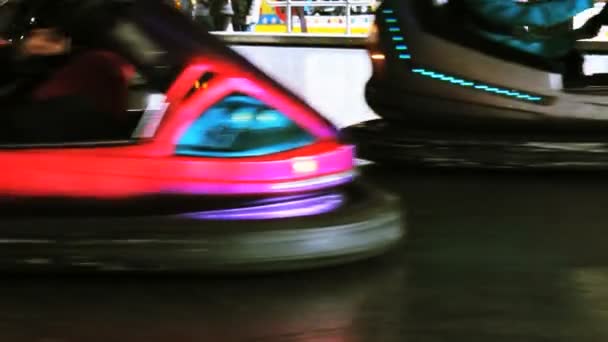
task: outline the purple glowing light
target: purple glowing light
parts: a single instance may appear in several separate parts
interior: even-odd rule
[[[179,215],[182,217],[194,219],[215,220],[257,220],[313,216],[329,212],[339,207],[344,201],[343,196],[338,194],[331,194],[310,198],[291,200],[279,203],[267,204],[262,204],[251,207],[220,210],[204,211]]]

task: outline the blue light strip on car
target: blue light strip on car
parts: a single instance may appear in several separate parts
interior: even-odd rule
[[[490,93],[512,97],[522,100],[537,102],[542,100],[542,97],[534,96],[517,91],[510,90],[478,83],[473,81],[463,79],[420,68],[416,68],[411,71],[417,74],[464,87],[469,87],[473,89],[481,90]]]
[[[496,95],[508,97],[519,100],[533,102],[539,102],[544,100],[543,97],[530,94],[517,90],[503,88],[461,78],[453,75],[449,75],[426,69],[414,67],[409,64],[410,71],[416,74],[452,84]],[[403,52],[408,51],[409,47],[404,43],[405,39],[401,32],[401,28],[398,24],[398,19],[392,16],[384,17],[384,23],[389,24],[387,29],[391,34],[391,39],[394,44],[393,46],[399,59],[411,61],[413,57],[408,53]],[[386,15],[394,15],[394,9],[383,9],[382,13]]]

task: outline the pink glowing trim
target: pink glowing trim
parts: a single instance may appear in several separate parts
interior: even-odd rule
[[[227,184],[198,182],[177,184],[172,187],[164,189],[162,193],[190,194],[231,195],[277,194],[304,192],[315,191],[347,184],[353,181],[356,175],[353,171],[340,174],[324,176],[312,179],[293,181],[270,183],[233,183]]]
[[[329,143],[318,143],[303,148],[262,158],[223,159],[188,157],[152,157],[123,155],[122,151],[133,147],[86,148],[67,150],[39,150],[0,152],[0,164],[7,165],[0,178],[0,195],[57,196],[88,197],[125,197],[167,192],[194,194],[262,194],[317,189],[333,186],[331,181],[315,183],[322,180],[353,171],[353,147]],[[292,162],[302,157],[313,158],[318,161],[319,171],[305,175],[296,173],[292,168]]]

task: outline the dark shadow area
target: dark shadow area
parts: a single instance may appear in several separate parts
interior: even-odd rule
[[[364,168],[364,175],[378,185],[400,193],[408,214],[409,240],[387,255],[367,262],[318,271],[275,274],[259,276],[209,277],[176,276],[168,278],[149,277],[18,277],[3,281],[1,295],[0,339],[8,341],[99,341],[118,340],[141,341],[424,341],[601,341],[608,337],[605,321],[608,299],[608,256],[605,223],[608,219],[604,201],[608,186],[605,174],[522,174],[455,172],[406,169],[390,170],[373,166]]]

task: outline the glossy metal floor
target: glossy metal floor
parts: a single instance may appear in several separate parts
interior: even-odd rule
[[[133,342],[180,341],[454,341],[608,341],[608,210],[608,175],[552,175],[456,174],[395,171],[391,173],[371,166],[365,174],[400,192],[409,216],[410,240],[391,254],[369,262],[317,272],[234,278],[68,278],[4,278],[0,284],[0,341],[22,342],[127,341]]]

